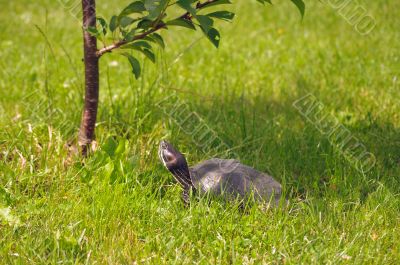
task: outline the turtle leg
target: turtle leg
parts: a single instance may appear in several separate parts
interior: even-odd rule
[[[185,208],[186,207],[189,207],[190,205],[190,190],[185,188],[182,193],[182,199],[184,203]]]

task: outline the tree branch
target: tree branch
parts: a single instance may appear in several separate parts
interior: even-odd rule
[[[135,41],[138,40],[142,39],[151,34],[159,30],[159,29],[166,28],[166,25],[163,23],[161,23],[149,30],[141,34],[136,36],[131,40],[130,41],[122,40],[118,42],[98,50],[96,54],[98,58],[99,58],[106,53],[112,52],[112,50],[119,48],[122,46]],[[203,8],[208,5],[218,1],[219,0],[207,0],[206,2],[202,3],[198,2],[195,9],[199,9]],[[187,12],[178,18],[182,18],[190,20],[192,19],[189,12]]]
[[[118,42],[103,48],[97,51],[97,57],[100,57],[106,53],[108,53],[115,49],[116,49],[124,45],[140,39],[142,39],[151,34],[162,28],[165,28],[165,24],[161,23],[163,24],[159,24],[155,27],[141,34],[136,36],[131,40],[130,41],[122,40]]]

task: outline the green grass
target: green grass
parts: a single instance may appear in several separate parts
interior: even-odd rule
[[[56,1],[1,1],[0,25],[0,263],[31,264],[61,263],[116,264],[171,264],[216,264],[303,263],[398,264],[400,260],[400,115],[399,95],[400,56],[399,1],[359,1],[376,18],[377,26],[371,34],[363,37],[333,9],[316,1],[308,1],[306,18],[301,23],[297,10],[288,2],[262,8],[253,1],[241,1],[234,7],[239,17],[231,24],[220,23],[223,40],[218,51],[198,33],[175,30],[163,33],[167,43],[167,51],[158,54],[159,62],[155,66],[146,61],[142,80],[134,80],[126,60],[110,53],[101,62],[101,100],[97,130],[98,150],[83,163],[79,157],[68,155],[67,144],[76,140],[83,100],[82,49],[80,24]],[[213,146],[202,147],[155,104],[171,95],[185,101],[221,139],[241,157],[242,162],[273,174],[284,186],[290,203],[288,207],[265,211],[254,205],[244,214],[233,205],[193,198],[190,209],[183,208],[179,188],[157,159],[157,146],[160,139],[165,138],[176,144],[186,155],[192,165],[213,155]],[[376,156],[377,164],[369,173],[360,173],[292,105],[294,100],[312,92],[325,106],[325,111],[332,114]],[[119,9],[117,2],[99,1],[99,13],[107,17]]]

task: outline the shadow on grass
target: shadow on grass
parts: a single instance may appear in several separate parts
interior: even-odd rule
[[[341,117],[340,122],[365,145],[368,151],[375,155],[377,162],[375,167],[366,174],[360,172],[339,152],[330,144],[329,140],[301,115],[293,105],[296,100],[310,92],[319,95],[318,89],[311,87],[300,78],[295,89],[283,95],[267,95],[262,90],[257,94],[244,91],[242,95],[234,92],[219,90],[212,94],[199,95],[189,90],[167,88],[138,98],[135,94],[123,100],[110,111],[108,106],[103,106],[100,110],[100,119],[105,121],[98,130],[100,135],[118,135],[128,139],[133,143],[131,152],[138,156],[139,170],[152,177],[154,168],[160,169],[157,153],[158,141],[163,138],[168,138],[186,155],[189,165],[194,165],[198,162],[215,156],[211,146],[203,148],[192,135],[185,134],[180,125],[155,105],[164,98],[171,107],[177,102],[165,95],[174,93],[178,99],[187,103],[191,112],[196,112],[227,146],[238,154],[242,163],[252,166],[261,171],[267,172],[283,183],[287,190],[296,196],[303,197],[310,195],[317,198],[323,198],[328,194],[352,200],[363,200],[381,183],[397,194],[400,190],[400,185],[395,176],[399,176],[400,142],[400,130],[388,120],[379,120],[371,114],[354,114],[350,119]],[[162,171],[156,174],[170,174]]]
[[[288,96],[285,101],[279,102],[273,99],[260,96],[253,97],[237,96],[233,95],[221,97],[213,95],[212,100],[202,101],[190,100],[191,109],[199,114],[227,145],[238,152],[242,162],[269,173],[282,182],[296,195],[303,197],[309,194],[315,197],[324,197],[328,193],[342,197],[364,201],[368,194],[376,190],[379,182],[395,193],[400,192],[400,183],[395,177],[399,175],[400,147],[400,130],[390,122],[375,119],[368,113],[368,119],[352,118],[351,122],[339,121],[376,157],[377,163],[368,173],[359,172],[354,165],[332,146],[328,139],[317,130],[314,125],[307,122],[293,106],[293,102],[299,98],[297,95]],[[204,156],[203,150],[196,150],[195,140],[188,134],[184,141],[188,142],[186,151],[194,153],[193,157],[198,161],[211,158]]]

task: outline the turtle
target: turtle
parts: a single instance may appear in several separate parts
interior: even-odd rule
[[[268,205],[277,206],[282,196],[282,185],[271,176],[241,163],[237,160],[233,159],[212,158],[202,162],[190,168],[184,155],[176,149],[173,145],[163,139],[159,145],[158,155],[163,164],[173,176],[183,189],[182,198],[185,206],[188,206],[190,201],[190,191],[205,193],[230,199],[239,199],[243,201],[252,197],[255,201],[268,203]]]

